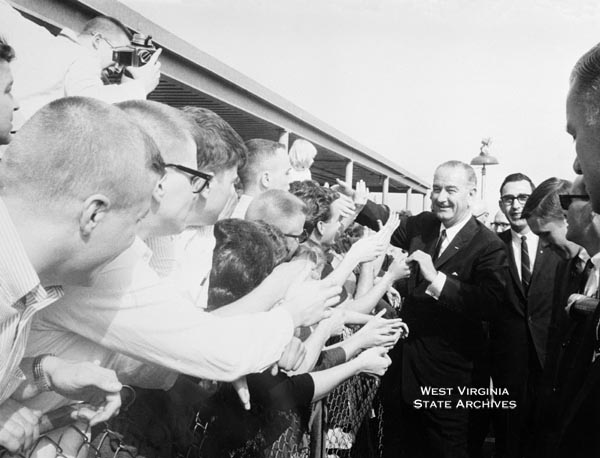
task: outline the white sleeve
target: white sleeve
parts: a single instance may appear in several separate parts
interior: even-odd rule
[[[438,300],[445,284],[446,279],[446,275],[439,271],[435,278],[427,288],[425,292],[430,296]]]
[[[64,298],[39,313],[38,326],[43,326],[44,321],[56,327],[62,327],[113,350],[147,362],[165,367],[174,371],[212,380],[231,381],[245,374],[263,371],[278,360],[293,335],[293,322],[289,312],[280,308],[267,312],[223,318],[211,315],[195,307],[180,296],[168,282],[161,281],[147,284],[119,295],[105,285],[92,288],[67,288]]]
[[[105,85],[101,79],[101,69],[97,59],[92,55],[83,54],[71,63],[65,75],[64,84],[64,96],[82,96],[94,98],[101,100],[107,103],[116,103],[127,100],[142,99],[146,99],[146,95],[143,85],[137,81],[133,80],[128,80],[121,84],[117,84]]]

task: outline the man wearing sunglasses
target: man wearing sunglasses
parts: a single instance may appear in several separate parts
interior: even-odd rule
[[[509,264],[506,293],[495,317],[490,321],[490,330],[493,386],[508,388],[508,399],[516,400],[517,408],[500,410],[493,413],[496,436],[496,452],[499,457],[513,457],[522,456],[531,444],[532,435],[531,424],[537,391],[540,383],[545,361],[546,344],[552,309],[553,290],[556,280],[555,273],[561,259],[532,232],[522,212],[535,188],[530,178],[519,172],[506,177],[500,188],[499,207],[510,223],[510,229],[499,234],[506,247]]]
[[[566,191],[559,196],[560,202],[568,222],[567,239],[581,245],[589,254],[592,268],[587,277],[574,301],[570,296],[570,314],[573,323],[562,349],[563,356],[558,362],[553,390],[549,405],[554,410],[545,415],[549,419],[546,429],[547,433],[539,442],[547,447],[538,455],[550,458],[563,458],[597,456],[600,452],[600,445],[595,434],[595,426],[599,423],[600,381],[600,308],[598,308],[598,269],[600,265],[600,219],[593,209],[582,178],[578,176],[570,191]]]

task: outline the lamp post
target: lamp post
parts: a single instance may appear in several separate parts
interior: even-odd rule
[[[486,165],[495,165],[499,164],[498,159],[493,156],[489,155],[489,146],[491,143],[491,138],[485,138],[481,140],[480,154],[471,160],[470,164],[474,166],[482,166],[481,173],[481,199],[484,199],[485,180],[486,172]]]

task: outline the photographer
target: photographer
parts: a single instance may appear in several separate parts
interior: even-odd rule
[[[12,92],[20,102],[21,108],[15,119],[14,127],[18,130],[34,113],[47,103],[59,98],[69,96],[87,96],[111,103],[134,99],[145,99],[148,94],[157,87],[160,77],[159,51],[149,50],[153,55],[145,65],[126,67],[120,84],[105,84],[104,73],[115,66],[113,59],[113,50],[129,47],[129,51],[135,50],[131,45],[132,35],[126,27],[116,19],[105,16],[99,16],[88,21],[79,34],[65,28],[55,37],[48,30],[26,19],[5,0],[0,0],[0,28],[4,37],[9,40],[14,48],[19,50],[19,58],[13,62],[12,68],[16,83]]]

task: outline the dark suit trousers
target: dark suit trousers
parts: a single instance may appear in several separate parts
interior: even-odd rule
[[[529,358],[531,363],[527,375],[519,384],[508,384],[498,386],[502,388],[507,387],[509,394],[508,399],[516,400],[517,408],[500,410],[495,411],[493,421],[496,438],[496,453],[495,458],[519,458],[523,456],[530,457],[533,453],[533,448],[535,415],[539,394],[542,387],[542,369],[537,362],[537,357],[533,352]],[[498,400],[504,399],[499,395]]]

